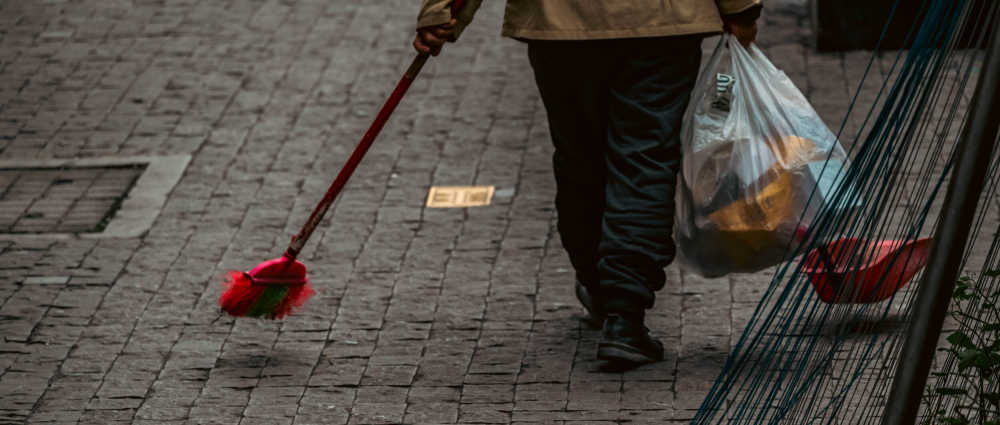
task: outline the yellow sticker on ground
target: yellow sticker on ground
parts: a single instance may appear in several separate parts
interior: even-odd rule
[[[432,186],[428,195],[426,206],[429,208],[454,208],[483,206],[490,205],[494,194],[495,186]]]

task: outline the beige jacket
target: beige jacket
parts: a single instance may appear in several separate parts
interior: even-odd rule
[[[573,40],[665,36],[717,32],[721,31],[722,25],[720,14],[735,14],[746,10],[757,4],[761,0],[507,0],[502,35],[512,37],[530,39]],[[424,0],[418,19],[417,28],[447,23],[450,19],[450,5],[452,0]],[[469,0],[457,18],[458,34],[471,21],[482,0]]]

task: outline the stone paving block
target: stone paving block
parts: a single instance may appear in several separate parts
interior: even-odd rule
[[[327,359],[321,358],[320,362],[315,369],[309,380],[309,386],[344,385],[359,385],[364,373],[364,365],[368,362],[364,359],[357,358],[353,359],[339,358],[341,359]]]
[[[262,418],[249,417],[245,417],[240,420],[240,424],[264,425],[269,424],[273,425],[292,424],[294,419],[290,418],[276,418],[272,417]]]
[[[347,413],[338,413],[334,412],[323,415],[310,416],[306,415],[296,417],[293,422],[294,425],[304,425],[327,424],[347,424],[349,417]]]
[[[406,386],[410,385],[416,372],[417,366],[413,365],[371,365],[365,371],[362,381],[362,385],[393,385]]]
[[[61,285],[65,284],[69,281],[70,277],[68,276],[32,276],[24,279],[23,284],[28,285]]]
[[[603,410],[598,407],[588,410],[573,410],[563,411],[537,412],[515,411],[512,417],[514,422],[548,422],[553,420],[570,421],[616,421],[619,415],[618,410]]]
[[[472,403],[466,404],[464,403],[460,405],[458,423],[509,423],[511,419],[512,404],[508,403]]]
[[[455,423],[458,418],[459,405],[457,403],[433,402],[424,403],[408,404],[406,413],[403,419],[403,423]]]
[[[123,409],[119,410],[89,410],[85,411],[80,419],[80,424],[100,424],[123,423],[131,422],[135,412],[133,409]]]

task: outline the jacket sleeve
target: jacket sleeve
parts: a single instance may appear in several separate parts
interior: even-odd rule
[[[418,17],[417,28],[432,26],[448,23],[451,18],[451,6],[452,0],[424,0]],[[468,24],[471,22],[475,13],[481,4],[482,0],[467,0],[456,18],[456,29],[455,33],[457,38]]]
[[[722,15],[735,15],[753,8],[758,9],[761,7],[761,0],[716,0],[719,10]]]

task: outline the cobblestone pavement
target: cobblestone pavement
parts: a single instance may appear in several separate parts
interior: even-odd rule
[[[431,60],[303,256],[319,293],[300,313],[282,322],[230,319],[219,315],[220,276],[226,269],[245,269],[281,252],[365,128],[412,55],[409,42],[417,6],[413,1],[273,0],[0,0],[0,160],[100,156],[192,154],[192,161],[148,233],[140,239],[42,239],[0,243],[0,422],[293,424],[335,423],[681,423],[693,415],[770,276],[767,272],[709,280],[670,270],[649,325],[668,347],[667,360],[626,373],[602,372],[593,358],[598,332],[584,325],[572,291],[572,272],[555,232],[548,129],[522,44],[498,37],[503,2],[489,2],[460,42]],[[837,126],[869,56],[864,52],[821,56],[811,51],[804,5],[774,0],[764,14],[759,41],[831,124]],[[430,185],[496,185],[499,190],[493,206],[467,209],[423,209],[424,198]],[[861,102],[874,96],[877,85],[863,92]]]

